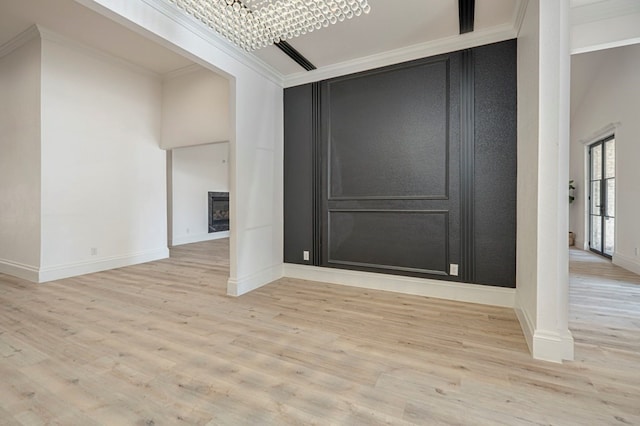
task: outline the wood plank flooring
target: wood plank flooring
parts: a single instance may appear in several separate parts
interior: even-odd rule
[[[365,424],[576,425],[640,424],[640,278],[590,254],[577,251],[571,252],[571,326],[576,342],[576,361],[559,365],[532,360],[513,310],[289,279],[283,279],[237,299],[224,295],[228,273],[227,239],[173,248],[171,259],[38,285],[0,274],[0,424],[123,425]]]

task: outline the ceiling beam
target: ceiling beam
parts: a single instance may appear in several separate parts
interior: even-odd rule
[[[459,8],[459,26],[460,34],[462,34],[474,31],[475,5],[475,0],[458,0]]]
[[[286,41],[282,40],[274,45],[277,47],[293,60],[306,70],[309,71],[317,69],[314,65],[301,54]]]

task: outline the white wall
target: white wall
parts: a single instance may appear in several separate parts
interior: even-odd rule
[[[225,141],[229,141],[229,80],[197,65],[195,65],[164,77],[163,86],[162,131],[161,147],[167,149]]]
[[[230,275],[227,290],[230,295],[240,295],[282,277],[283,229],[283,91],[280,81],[262,72],[258,72],[253,64],[240,59],[239,55],[224,42],[186,17],[176,13],[172,6],[161,2],[133,2],[129,0],[75,0],[86,6],[116,20],[129,28],[152,38],[167,47],[181,52],[211,71],[225,75],[230,80],[230,212],[231,216],[230,261]]]
[[[167,257],[166,174],[166,154],[160,149],[161,81],[159,77],[98,52],[77,46],[52,34],[43,34],[42,47],[42,253],[40,277],[43,281]]]
[[[40,39],[33,33],[31,41],[4,56],[0,57],[0,264],[0,271],[35,281],[40,261],[40,49]]]
[[[587,61],[580,61],[587,66],[598,66],[599,71],[590,83],[581,103],[575,109],[571,124],[571,177],[578,185],[576,200],[571,207],[571,228],[576,234],[577,244],[583,247],[587,239],[585,212],[585,192],[587,187],[585,165],[585,144],[609,133],[619,124],[615,129],[616,141],[616,244],[614,256],[614,263],[640,274],[640,258],[635,251],[640,245],[640,168],[637,163],[640,158],[640,123],[638,111],[640,111],[640,44],[608,50],[605,55],[593,54],[598,63],[591,64]]]
[[[190,147],[180,148],[172,150],[172,238],[171,245],[177,245],[228,237],[229,231],[222,232],[208,233],[208,191],[229,192],[229,170],[228,165],[229,143],[219,143]]]

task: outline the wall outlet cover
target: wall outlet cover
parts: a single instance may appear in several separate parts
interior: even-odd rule
[[[459,269],[458,264],[450,264],[450,270],[449,275],[454,276],[458,276],[459,273]]]
[[[310,259],[310,252],[308,251],[303,251],[303,260],[305,261],[309,261]]]

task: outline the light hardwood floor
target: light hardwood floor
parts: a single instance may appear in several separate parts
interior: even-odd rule
[[[522,425],[535,424],[578,425],[640,424],[640,278],[588,253],[571,251],[571,326],[576,342],[576,361],[559,365],[531,360],[513,310],[288,279],[284,279],[237,299],[224,296],[228,267],[226,239],[173,248],[171,259],[38,285],[0,274],[0,424],[125,425],[218,424],[419,424]]]

